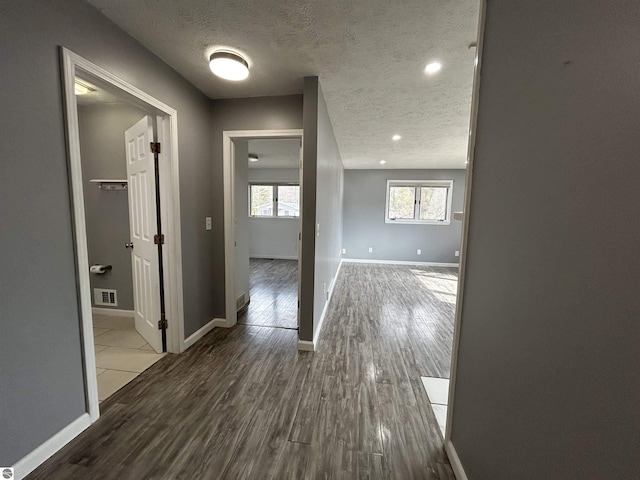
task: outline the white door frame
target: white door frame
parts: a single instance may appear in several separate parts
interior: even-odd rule
[[[266,139],[299,138],[303,140],[303,129],[283,129],[281,130],[257,130],[223,131],[223,155],[224,211],[225,261],[225,325],[220,325],[229,328],[234,326],[237,322],[237,316],[235,292],[235,228],[234,224],[235,212],[235,198],[234,194],[235,182],[235,157],[233,140],[240,139]],[[302,172],[303,164],[301,160],[299,169],[300,181],[300,204],[302,213],[302,199],[303,195]],[[298,253],[299,262],[298,277],[300,274],[301,244]],[[300,232],[304,220],[301,213],[300,218]]]
[[[158,140],[162,145],[161,157],[166,161],[160,162],[160,197],[161,219],[166,240],[163,250],[165,305],[169,326],[167,330],[167,352],[178,353],[184,350],[184,321],[182,271],[178,162],[177,113],[174,109],[89,61],[61,46],[69,173],[72,206],[80,316],[82,328],[83,358],[87,404],[91,423],[99,418],[99,407],[93,331],[87,243],[77,106],[74,84],[77,70],[86,72],[139,99],[162,114],[157,116],[157,130]]]
[[[451,363],[445,439],[445,449],[448,455],[453,471],[459,479],[466,478],[464,470],[451,439],[451,434],[453,419],[453,407],[455,395],[455,388],[463,304],[464,286],[466,267],[470,206],[475,146],[476,139],[482,53],[486,12],[486,0],[480,0],[478,31],[478,37],[476,49],[476,62],[473,83],[472,100],[470,120],[470,134],[467,158],[467,172],[465,184],[465,197],[462,224],[462,240],[458,284]]]

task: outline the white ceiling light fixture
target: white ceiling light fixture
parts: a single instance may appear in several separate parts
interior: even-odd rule
[[[430,75],[431,75],[440,71],[442,67],[442,64],[438,62],[433,62],[428,64],[425,68],[425,72]]]
[[[230,81],[238,81],[245,80],[249,74],[249,67],[247,62],[243,57],[238,54],[226,51],[218,51],[211,54],[209,65],[212,72],[217,76]]]
[[[380,160],[380,165],[385,165],[386,163],[386,161],[384,160]]]
[[[254,154],[249,154],[249,158],[248,156],[250,162],[257,162],[259,159],[258,155]]]
[[[96,92],[98,90],[97,89],[88,83],[87,83],[76,78],[74,84],[75,95],[85,95],[92,92]]]
[[[392,140],[395,141],[397,141],[401,139],[402,137],[401,135],[397,134],[396,134],[392,136]]]

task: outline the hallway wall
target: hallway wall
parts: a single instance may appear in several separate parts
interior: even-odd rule
[[[318,77],[304,77],[304,131],[303,154],[303,217],[302,236],[303,242],[302,257],[300,325],[300,340],[312,341],[318,331],[324,310],[340,264],[342,237],[343,191],[344,169],[329,115],[319,82]]]
[[[640,294],[640,221],[640,162],[640,97],[638,93],[640,66],[638,59],[640,4],[634,0],[607,1],[579,0],[524,2],[488,0],[468,238],[468,250],[453,417],[452,440],[469,479],[522,480],[609,479],[629,480],[640,478]]]
[[[128,190],[109,191],[101,190],[98,184],[90,183],[90,179],[127,179],[124,132],[144,116],[145,112],[129,104],[120,103],[116,104],[103,104],[79,105],[78,112],[83,181],[89,264],[110,264],[114,269],[104,274],[90,274],[92,306],[95,306],[93,288],[117,289],[118,306],[112,308],[134,310],[132,267],[131,252],[123,247],[130,239]],[[110,308],[101,304],[100,308]]]
[[[0,279],[0,315],[3,331],[0,337],[0,466],[12,465],[86,412],[82,362],[74,247],[69,189],[59,46],[63,45],[178,110],[184,289],[186,331],[191,333],[214,317],[213,245],[211,232],[204,231],[204,217],[213,213],[213,197],[211,189],[210,101],[172,69],[92,7],[81,0],[7,0],[0,3],[0,106],[0,215],[2,219],[0,269],[6,273]]]

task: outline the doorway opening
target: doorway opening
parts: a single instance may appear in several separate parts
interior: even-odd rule
[[[299,298],[302,216],[302,130],[283,130],[279,131],[255,131],[223,132],[225,187],[225,277],[226,326],[231,327],[237,323],[267,327],[297,329],[299,324]]]
[[[235,140],[236,233],[236,294],[238,309],[238,323],[252,325],[293,329],[298,329],[297,309],[298,293],[298,249],[300,226],[300,139],[252,139],[248,140]],[[244,153],[248,151],[248,161],[245,161]]]
[[[78,287],[82,325],[85,385],[91,421],[99,417],[99,403],[162,357],[165,352],[178,352],[183,349],[182,278],[181,271],[177,165],[176,118],[174,110],[72,52],[62,48],[67,124],[69,170],[74,222]]]

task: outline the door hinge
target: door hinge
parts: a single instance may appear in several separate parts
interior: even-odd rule
[[[158,322],[158,329],[160,330],[169,328],[168,327],[168,321],[165,317],[164,319],[164,315],[165,314],[161,315],[161,319]]]
[[[298,301],[297,304],[298,310],[300,307],[300,301]]]
[[[160,154],[161,152],[161,144],[158,142],[152,142],[151,141],[150,146],[151,153],[156,154]]]
[[[159,234],[161,235],[156,234],[155,236],[154,234],[154,244],[158,245],[160,244],[164,244],[165,242],[164,234]]]

